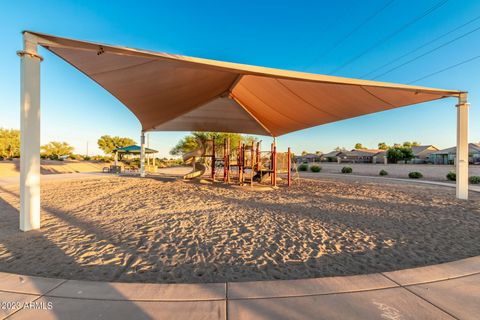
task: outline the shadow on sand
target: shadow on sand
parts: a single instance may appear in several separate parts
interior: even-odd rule
[[[19,231],[19,211],[0,197],[1,218],[8,227],[2,227],[0,242],[3,248],[0,258],[0,271],[18,273],[18,268],[4,268],[4,263],[13,259],[20,262],[24,253],[21,247],[16,246],[11,244],[16,240],[8,238],[27,238],[38,246],[43,248],[34,261],[30,261],[30,267],[28,272],[22,274],[36,276],[52,277],[66,279],[70,278],[60,272],[65,266],[83,272],[93,268],[107,275],[111,272],[111,267],[99,265],[91,266],[80,265],[76,262],[75,257],[67,254],[54,243],[48,239],[48,235],[41,231],[30,231],[26,233]],[[55,311],[62,308],[62,298],[48,297],[48,293],[56,288],[55,287],[40,297],[32,301],[43,299],[53,302],[51,312],[59,319],[66,319],[72,310],[63,310],[58,313]],[[135,315],[137,319],[153,319],[147,314],[133,301],[129,301],[125,298],[122,302],[122,308],[126,308]],[[46,274],[41,270],[52,256],[54,256],[60,259],[56,265],[56,271],[51,274]],[[122,301],[123,295],[112,287],[110,287],[112,291],[116,292]],[[0,188],[0,192],[7,193],[18,196],[3,188]],[[81,310],[77,310],[76,317],[80,317]],[[22,312],[21,309],[16,312]],[[101,314],[97,315],[102,318]]]
[[[177,243],[165,243],[165,238],[148,238],[148,227],[139,222],[136,226],[140,229],[137,236],[126,235],[121,237],[106,226],[100,226],[93,221],[88,221],[68,212],[53,207],[43,206],[44,220],[49,216],[90,236],[90,241],[107,243],[124,258],[105,265],[101,263],[91,264],[77,264],[74,250],[69,250],[69,254],[58,248],[56,244],[48,239],[48,230],[57,226],[51,225],[45,229],[24,234],[18,230],[18,210],[0,196],[1,219],[6,222],[2,228],[0,242],[10,253],[10,258],[5,259],[0,254],[0,271],[15,271],[20,265],[27,274],[76,279],[134,282],[178,282],[173,277],[164,277],[165,273],[176,274],[201,267],[201,272],[193,282],[211,282],[286,279],[281,271],[288,271],[288,279],[311,277],[350,275],[354,269],[356,274],[389,271],[395,268],[407,268],[437,263],[439,259],[445,262],[480,254],[480,248],[466,248],[460,253],[452,243],[461,241],[461,237],[479,238],[477,223],[468,224],[455,222],[443,217],[441,208],[436,211],[440,219],[429,220],[429,229],[438,231],[425,236],[419,233],[422,229],[407,227],[424,223],[422,219],[408,215],[411,210],[424,210],[425,214],[433,213],[419,205],[393,207],[402,219],[389,216],[363,214],[361,209],[378,204],[378,200],[360,199],[349,199],[350,205],[360,208],[356,213],[345,209],[341,204],[344,199],[328,194],[322,195],[322,201],[336,204],[324,210],[321,203],[278,203],[252,198],[244,199],[211,193],[211,200],[233,207],[240,207],[255,211],[260,206],[265,210],[276,213],[276,222],[281,230],[282,223],[288,222],[290,216],[297,215],[307,220],[320,221],[326,225],[344,229],[354,228],[376,240],[369,249],[352,252],[345,251],[320,255],[320,248],[311,250],[311,258],[301,261],[297,259],[285,260],[273,258],[264,266],[241,263],[230,263],[208,260],[208,248],[199,245],[198,250],[207,257],[202,263],[164,265],[158,255],[168,254],[160,248],[182,248],[182,239],[176,238]],[[17,241],[36,241],[44,249],[27,263],[36,262],[31,268],[25,268],[24,253],[17,247],[10,244]],[[294,199],[303,192],[300,188],[292,188],[285,191]],[[68,266],[67,271],[60,267],[53,270],[48,256],[54,256],[59,266]],[[452,241],[445,243],[435,237],[445,233],[451,234]],[[279,249],[274,242],[261,249],[265,252],[274,252]],[[171,177],[149,177],[161,183],[176,181]],[[148,270],[137,270],[135,264],[140,259],[144,265],[149,266]],[[16,193],[0,187],[0,191],[14,198],[19,197]],[[97,254],[100,261],[107,260],[110,252],[102,252]],[[477,214],[462,211],[463,218],[472,218]],[[275,239],[288,241],[288,237],[280,232]],[[231,188],[218,182],[212,188]],[[203,210],[181,212],[193,216]],[[160,234],[171,226],[157,226]],[[245,227],[241,221],[236,221],[239,229]],[[321,245],[322,239],[309,239]],[[111,223],[122,224],[120,220]],[[425,243],[417,241],[424,238]]]

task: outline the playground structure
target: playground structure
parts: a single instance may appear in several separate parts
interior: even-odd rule
[[[183,161],[188,164],[188,163],[192,163],[193,170],[189,173],[183,176],[184,179],[192,179],[203,176],[206,170],[206,168],[205,164],[200,163],[195,160],[198,158],[203,157],[205,156],[205,152],[206,150],[205,145],[201,140],[197,140],[199,147],[196,149],[183,155]]]
[[[198,140],[199,147],[191,152],[185,154],[183,158],[186,163],[192,163],[193,171],[184,176],[184,179],[190,179],[199,178],[203,176],[208,169],[210,172],[210,179],[213,181],[222,181],[225,183],[237,183],[240,185],[249,185],[269,183],[271,186],[276,187],[279,180],[278,174],[287,174],[286,185],[291,187],[292,181],[292,170],[291,151],[289,147],[287,152],[277,152],[276,142],[274,141],[271,145],[270,151],[261,151],[261,141],[249,144],[241,143],[232,149],[230,139],[224,139],[223,143],[218,144],[214,138],[206,141],[202,141]],[[207,160],[202,163],[196,161],[199,157]]]

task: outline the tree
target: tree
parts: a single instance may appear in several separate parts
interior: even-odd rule
[[[97,142],[99,149],[100,149],[106,154],[113,154],[113,150],[117,148],[126,147],[126,146],[135,145],[136,143],[133,139],[125,137],[121,137],[117,136],[112,137],[108,135],[104,135],[99,138]]]
[[[359,149],[367,149],[360,143],[356,143],[354,147],[354,148],[358,150]]]
[[[392,147],[387,150],[387,158],[390,162],[395,163],[399,161],[406,161],[410,160],[414,157],[412,149],[409,147],[400,146],[396,147]]]
[[[406,147],[420,146],[420,143],[415,141],[409,142],[411,141],[407,141],[403,143],[403,146]]]
[[[404,156],[403,155],[403,160],[408,161],[414,158],[413,150],[410,148],[406,147],[402,149],[403,154]]]
[[[321,156],[323,153],[320,151],[316,151],[315,154],[319,156]]]
[[[385,142],[382,142],[378,143],[378,149],[383,150],[388,150],[389,147],[388,146]]]
[[[53,160],[65,155],[70,156],[74,150],[75,149],[66,142],[59,142],[53,141],[41,147],[43,155]]]
[[[308,153],[308,152],[304,150],[305,151],[302,151],[301,155],[302,157],[307,155]]]
[[[238,146],[242,143],[249,145],[256,142],[255,138],[251,136],[245,136],[235,133],[202,132],[192,132],[190,135],[186,136],[179,141],[175,147],[171,149],[170,154],[173,155],[181,155],[194,150],[198,147],[198,140],[202,141],[203,143],[208,140],[215,139],[215,143],[216,147],[223,147],[224,141],[225,139],[229,139],[230,143],[230,147],[232,150],[239,147]]]
[[[258,140],[254,137],[252,136],[243,136],[239,137],[241,138],[240,140],[247,145],[251,145],[256,143],[257,141]],[[218,139],[218,143],[215,144],[222,144],[223,146],[224,137],[220,135],[216,138],[216,142]]]
[[[0,128],[0,158],[11,158],[20,156],[20,131],[15,129],[6,129]]]
[[[334,150],[338,152],[342,152],[347,151],[346,148],[337,146]]]
[[[387,152],[386,156],[390,163],[396,163],[403,158],[403,154],[400,148],[401,147],[392,147],[387,150]]]

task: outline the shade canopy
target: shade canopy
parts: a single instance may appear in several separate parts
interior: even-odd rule
[[[128,146],[120,148],[113,150],[115,152],[127,154],[140,154],[141,152],[141,147],[137,145],[130,145],[132,146]],[[148,148],[145,148],[145,153],[147,154],[151,154],[156,153],[159,151]]]
[[[355,79],[275,69],[128,48],[75,40],[27,31],[41,45],[74,66],[107,90],[132,111],[139,120],[144,131],[210,131],[244,133],[277,136],[302,129],[399,107],[449,97],[458,96],[463,92]]]

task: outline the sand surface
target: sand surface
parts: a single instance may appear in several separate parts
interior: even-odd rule
[[[107,281],[177,283],[289,279],[370,273],[446,262],[480,254],[480,194],[471,192],[471,201],[459,201],[454,198],[454,189],[435,186],[420,186],[396,182],[374,182],[360,179],[341,179],[303,180],[300,185],[271,191],[255,192],[245,188],[184,182],[173,179],[142,179],[134,177],[106,177],[82,180],[42,182],[42,230],[25,233],[18,231],[18,186],[0,187],[0,271],[42,276]]]

